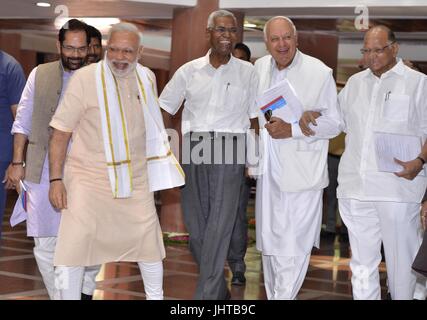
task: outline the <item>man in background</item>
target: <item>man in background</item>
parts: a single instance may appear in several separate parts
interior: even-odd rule
[[[102,35],[100,31],[96,28],[90,25],[87,25],[87,28],[90,41],[88,49],[87,58],[86,56],[87,62],[87,64],[95,63],[100,61],[102,58]]]
[[[25,85],[25,76],[22,68],[18,62],[11,56],[3,51],[0,50],[0,176],[2,179],[12,159],[13,147],[13,138],[10,132],[16,113],[18,103]],[[3,180],[0,186],[0,226],[2,222],[6,201],[6,194],[7,192],[4,184],[7,180]],[[1,237],[1,229],[3,228],[0,227],[0,239]]]

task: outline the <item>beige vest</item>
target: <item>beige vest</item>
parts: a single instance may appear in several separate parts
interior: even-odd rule
[[[43,64],[37,67],[35,81],[34,101],[32,119],[32,129],[30,134],[26,158],[26,180],[36,183],[40,183],[41,176],[44,162],[48,149],[50,131],[49,123],[58,106],[62,88],[62,82],[63,70],[60,61],[57,61],[49,63]]]

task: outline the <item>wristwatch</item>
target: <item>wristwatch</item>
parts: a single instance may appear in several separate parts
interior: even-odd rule
[[[23,169],[24,168],[26,164],[25,165],[25,161],[21,161],[23,162],[12,162],[12,166],[15,166],[22,165]]]

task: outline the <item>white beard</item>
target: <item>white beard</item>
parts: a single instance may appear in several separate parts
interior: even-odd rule
[[[105,59],[112,72],[115,76],[122,77],[129,75],[132,72],[136,69],[136,66],[138,62],[137,58],[134,62],[129,63],[129,64],[127,68],[123,70],[118,69],[114,66],[113,61],[109,60],[105,54]]]

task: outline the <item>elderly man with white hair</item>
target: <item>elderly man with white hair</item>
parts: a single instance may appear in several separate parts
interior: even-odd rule
[[[265,286],[268,299],[295,299],[301,287],[308,268],[312,247],[319,245],[322,211],[322,198],[323,190],[328,184],[327,160],[328,140],[338,134],[339,117],[336,104],[337,96],[332,70],[319,60],[297,50],[298,43],[296,29],[291,20],[286,17],[277,16],[271,19],[266,23],[264,31],[266,45],[270,55],[256,60],[255,67],[260,79],[259,94],[286,79],[292,86],[305,111],[314,110],[322,114],[317,120],[317,127],[306,128],[323,134],[308,137],[304,135],[297,119],[294,123],[287,123],[274,112],[267,123],[261,112],[259,118],[261,135],[264,147],[264,172],[257,184],[256,221],[256,246],[262,253]],[[299,121],[305,121],[304,117],[311,114],[305,112]]]
[[[190,250],[199,267],[199,276],[194,299],[226,299],[230,296],[224,276],[224,267],[238,210],[241,186],[243,182],[245,166],[245,151],[238,147],[244,145],[246,131],[251,127],[256,129],[258,125],[255,98],[258,79],[251,63],[233,57],[232,52],[237,39],[236,19],[232,13],[225,10],[219,10],[211,13],[208,19],[206,34],[211,48],[205,56],[188,62],[178,69],[160,96],[160,102],[167,119],[176,113],[184,102],[182,117],[182,131],[184,144],[190,145],[191,152],[183,147],[183,167],[186,174],[186,185],[182,190],[182,205],[185,224],[190,236]],[[230,264],[233,274],[244,273],[244,265]],[[197,159],[202,144],[213,149],[202,150],[203,159]],[[192,156],[191,161],[186,161],[190,152]]]
[[[62,214],[54,260],[56,268],[56,282],[60,290],[60,299],[79,299],[84,267],[114,261],[126,261],[137,262],[141,272],[147,299],[163,299],[163,271],[162,260],[165,256],[162,234],[153,198],[154,191],[182,185],[184,181],[183,172],[169,148],[158,103],[154,73],[137,63],[142,51],[140,32],[133,24],[121,23],[113,26],[109,35],[105,59],[82,69],[73,76],[63,99],[50,123],[53,131],[49,146],[50,174],[50,201],[55,208],[61,209]],[[71,136],[73,143],[67,155],[66,148]]]

